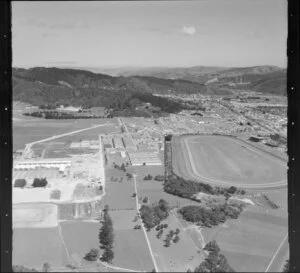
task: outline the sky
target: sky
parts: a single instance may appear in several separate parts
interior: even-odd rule
[[[96,67],[174,67],[209,66],[237,67],[263,65],[275,65],[281,67],[287,67],[286,47],[287,31],[287,0],[200,0],[196,1],[110,1],[30,2],[12,2],[12,35],[13,67],[55,66]]]

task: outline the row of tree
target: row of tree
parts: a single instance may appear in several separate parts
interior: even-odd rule
[[[101,229],[100,227],[99,238],[100,248],[104,250],[104,251],[101,258],[100,259],[105,262],[111,263],[114,257],[113,247],[114,241],[114,236],[113,225],[112,220],[108,212],[110,208],[106,205],[103,211],[103,218],[101,222],[102,224]]]
[[[38,112],[25,113],[22,115],[48,119],[84,119],[103,118],[109,118],[109,116],[105,116],[87,115],[77,114],[60,112],[56,111],[40,111]]]
[[[210,227],[218,225],[220,223],[224,223],[228,219],[237,219],[242,211],[244,206],[243,202],[239,204],[235,203],[230,204],[226,203],[222,205],[215,205],[211,208],[207,208],[202,206],[189,205],[189,206],[182,207],[179,211],[185,220],[191,222],[195,222],[204,227]]]

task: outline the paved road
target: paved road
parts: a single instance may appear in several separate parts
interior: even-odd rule
[[[281,242],[278,248],[272,257],[266,269],[265,268],[265,272],[282,272],[282,270],[286,260],[288,259],[289,248],[288,237],[288,233],[287,233]]]
[[[147,243],[151,256],[155,269],[156,272],[161,272],[158,269],[156,261],[154,257],[154,253],[153,253],[149,239],[143,223],[141,219],[140,218],[141,224],[141,226],[143,230]],[[133,174],[135,190],[136,196],[135,195],[136,201],[136,207],[138,212],[139,212],[139,208],[138,195],[137,187],[136,174]]]

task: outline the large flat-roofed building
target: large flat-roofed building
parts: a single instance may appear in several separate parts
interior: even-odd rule
[[[162,163],[160,159],[159,158],[157,153],[149,152],[130,152],[128,153],[130,161],[133,166],[152,165],[162,165]]]
[[[136,149],[136,146],[133,141],[131,137],[127,136],[124,136],[123,139],[124,144],[125,148],[130,149]]]
[[[61,160],[48,159],[44,159],[46,160],[39,160],[21,161],[16,163],[14,167],[15,170],[33,169],[40,168],[57,168],[61,171],[64,171],[67,167],[71,167],[71,161],[69,160],[59,159]]]
[[[115,137],[113,138],[114,148],[124,148],[122,140],[120,137]]]

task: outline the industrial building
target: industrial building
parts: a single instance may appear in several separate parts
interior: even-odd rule
[[[114,148],[124,148],[122,140],[120,137],[115,137],[113,138]]]
[[[15,164],[14,169],[17,170],[33,169],[40,168],[57,168],[61,171],[64,171],[67,167],[71,167],[71,161],[69,160],[59,160],[49,159],[51,160],[47,160],[29,161],[22,161]]]
[[[136,146],[133,142],[132,138],[128,136],[124,136],[123,139],[124,144],[125,148],[130,149],[136,149]]]
[[[128,152],[130,162],[133,166],[152,165],[162,165],[162,163],[160,159],[159,158],[157,153],[149,152]]]

